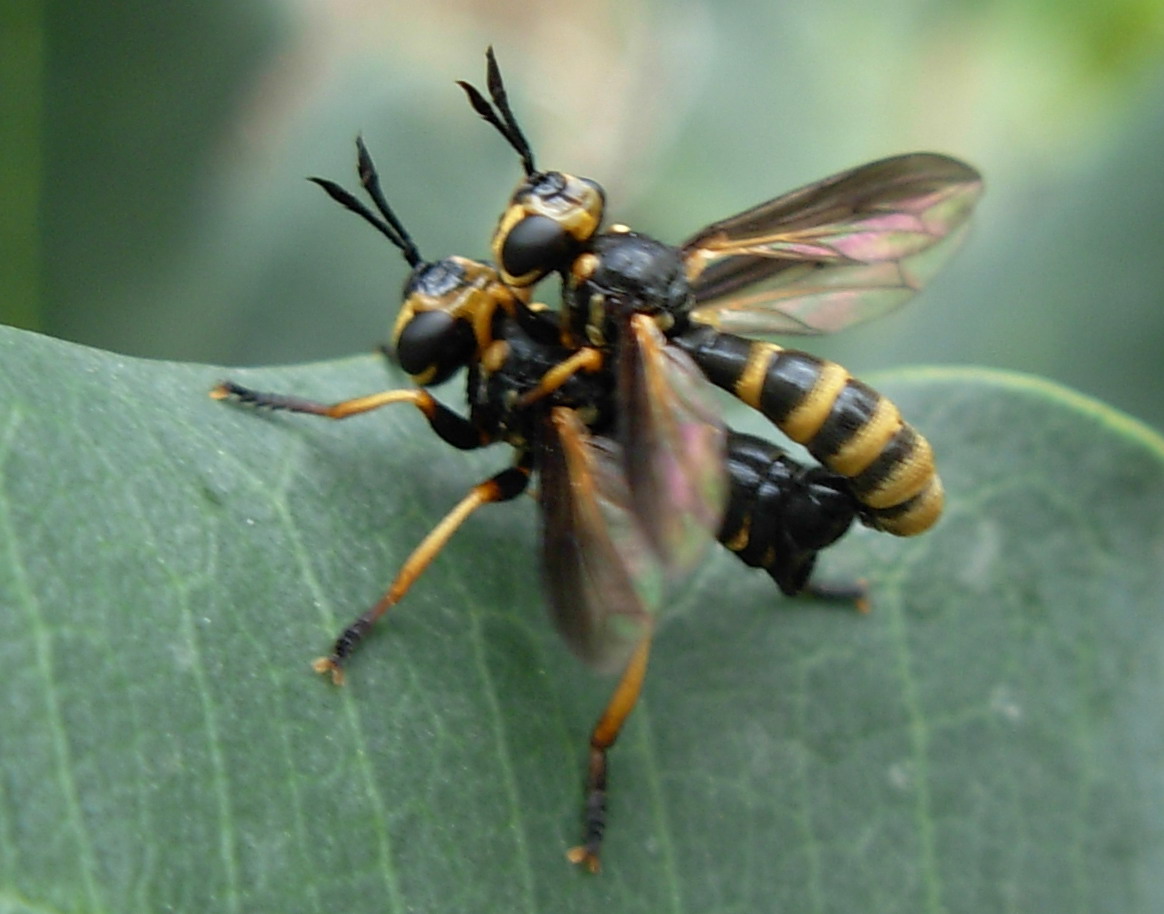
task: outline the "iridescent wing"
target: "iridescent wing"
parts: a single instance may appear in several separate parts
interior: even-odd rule
[[[696,303],[690,319],[725,331],[749,336],[828,333],[880,316],[900,305],[922,287],[955,250],[983,187],[979,174],[968,165],[943,155],[920,153],[889,158],[846,171],[709,226],[681,245]]]
[[[725,466],[726,433],[707,384],[697,366],[686,353],[668,345],[652,319],[638,313],[630,318],[630,332],[624,335],[618,355],[619,426],[616,434],[621,444],[625,471],[635,515],[671,578],[692,570],[714,541],[722,520],[729,492]]]
[[[551,412],[539,437],[540,498],[542,522],[542,564],[551,615],[564,640],[584,661],[609,672],[621,667],[652,622],[653,616],[663,599],[663,565],[637,522],[623,468],[621,448],[610,439],[590,435],[575,411],[560,406]]]

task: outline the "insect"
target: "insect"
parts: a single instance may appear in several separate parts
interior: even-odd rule
[[[481,376],[508,362],[507,378],[518,384],[524,370],[538,373],[539,364],[556,365],[566,357],[538,313],[524,306],[522,292],[503,284],[490,265],[454,255],[438,261],[425,261],[383,194],[377,170],[361,137],[357,141],[357,165],[360,182],[376,208],[374,213],[341,186],[325,179],[312,179],[333,199],[368,222],[398,248],[411,270],[403,288],[402,303],[393,333],[393,348],[397,361],[418,386],[387,391],[330,404],[274,393],[255,391],[226,379],[211,390],[212,398],[342,420],[397,403],[414,404],[440,438],[458,449],[472,450],[506,438],[519,445],[516,464],[475,486],[414,550],[381,600],[347,627],[336,640],[330,655],[314,662],[317,671],[330,674],[337,685],[343,681],[343,662],[378,618],[399,601],[463,521],[482,505],[513,499],[525,490],[533,466],[520,429],[506,430],[507,414],[500,401],[501,391],[482,383]],[[424,386],[444,381],[462,369],[470,369],[469,390],[479,392],[466,418],[439,402]],[[571,395],[582,382],[569,380],[551,403]],[[591,393],[579,398],[597,402],[598,396]],[[509,358],[511,349],[523,357]]]
[[[913,289],[902,282],[907,267],[923,281],[937,267],[924,256],[959,227],[976,195],[966,165],[954,177],[920,174],[942,157],[902,157],[896,169],[860,169],[721,222],[678,249],[618,227],[601,232],[606,196],[596,181],[539,170],[508,104],[499,70],[490,50],[487,77],[492,107],[474,87],[461,83],[478,113],[491,122],[519,153],[525,175],[493,234],[494,266],[459,257],[426,263],[389,206],[367,149],[358,141],[358,175],[377,212],[332,182],[314,178],[329,195],[386,235],[411,268],[394,334],[396,357],[418,385],[331,404],[254,391],[225,380],[211,392],[217,398],[341,419],[404,401],[417,407],[441,439],[464,450],[504,441],[514,449],[513,464],[473,487],[415,548],[382,598],[344,630],[315,668],[341,682],[346,660],[377,619],[399,601],[464,520],[485,504],[517,498],[538,472],[543,574],[552,618],[570,647],[588,663],[621,673],[612,697],[591,733],[582,844],[568,852],[570,859],[597,872],[606,824],[607,754],[638,697],[665,588],[688,572],[717,538],[749,565],[763,568],[787,594],[813,589],[810,578],[817,552],[843,535],[854,520],[897,533],[921,532],[942,497],[924,446],[891,443],[903,426],[891,404],[831,363],[730,335],[720,325],[749,332],[785,330],[788,324],[822,333],[884,312]],[[708,398],[707,379],[757,406],[795,440],[803,440],[824,466],[804,466],[767,441],[726,428]],[[957,197],[927,241],[899,241],[887,227],[852,228],[853,244],[831,248],[859,198],[880,205],[883,219],[915,215],[926,177],[928,195]],[[467,416],[441,405],[424,387],[465,370]],[[529,303],[533,285],[555,271],[565,278],[560,311]],[[910,464],[915,493],[902,496],[899,465]],[[856,260],[861,233],[881,260]],[[896,286],[874,264],[896,267]]]
[[[914,535],[930,528],[942,511],[943,492],[928,442],[903,420],[893,403],[847,373],[841,366],[801,351],[754,339],[774,335],[831,333],[886,314],[917,292],[955,249],[983,186],[975,169],[947,156],[920,152],[881,160],[830,177],[708,226],[676,248],[618,225],[600,234],[591,199],[605,200],[594,181],[533,169],[530,148],[510,110],[496,61],[489,53],[487,78],[493,106],[473,86],[461,83],[474,109],[519,153],[525,173],[495,229],[491,247],[505,282],[518,287],[556,272],[564,279],[561,342],[576,351],[570,370],[595,369],[617,352],[633,314],[649,315],[671,344],[688,352],[707,379],[758,410],[829,469],[844,476],[865,509],[863,523],[897,535]],[[552,234],[548,208],[529,205],[545,187],[587,187],[592,194],[571,207],[567,196],[555,210],[560,230]],[[567,370],[549,377],[539,392],[546,392]],[[576,231],[578,225],[597,226],[589,237]]]
[[[610,371],[618,378],[619,425],[632,430],[648,409],[629,380],[650,324],[658,346],[686,354],[704,378],[756,409],[821,463],[823,469],[805,469],[764,441],[731,436],[726,458],[731,485],[719,539],[748,565],[764,568],[788,595],[814,589],[809,580],[817,552],[843,534],[852,520],[902,537],[923,533],[938,520],[945,498],[930,446],[891,402],[835,363],[755,337],[834,332],[883,315],[917,292],[955,249],[983,187],[979,173],[957,159],[930,153],[905,154],[857,167],[713,223],[676,248],[619,224],[600,232],[605,192],[592,180],[535,169],[532,151],[510,108],[493,52],[487,54],[488,101],[476,87],[460,82],[473,108],[516,150],[525,173],[496,226],[491,245],[500,275],[510,286],[525,287],[555,272],[563,277],[560,342],[575,354],[522,398],[528,404],[580,371]],[[751,488],[745,481],[751,474],[789,472],[817,499],[811,503],[761,498],[766,482]],[[645,473],[634,480],[649,490],[638,498],[637,515],[649,530],[675,523],[657,480]],[[598,808],[605,798],[605,751],[614,738],[593,739],[587,809]],[[596,869],[604,818],[588,818],[585,842],[571,857]],[[653,439],[643,432],[628,447]],[[600,617],[606,610],[598,603],[588,609]],[[648,396],[662,398],[655,385]]]

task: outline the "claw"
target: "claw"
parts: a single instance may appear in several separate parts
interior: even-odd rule
[[[344,681],[344,673],[338,657],[331,655],[332,656],[321,657],[312,662],[312,667],[317,673],[324,674],[330,674],[334,685],[342,685]]]
[[[584,845],[580,845],[572,848],[566,853],[567,858],[571,863],[585,866],[588,871],[592,874],[598,874],[601,870],[601,862],[597,852]]]
[[[810,581],[803,591],[808,597],[834,602],[849,603],[859,612],[867,615],[871,610],[870,594],[867,580],[862,578],[854,581],[826,581],[822,582]]]

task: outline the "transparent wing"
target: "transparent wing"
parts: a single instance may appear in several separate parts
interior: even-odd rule
[[[663,598],[664,576],[661,562],[638,523],[623,470],[621,449],[613,440],[589,435],[575,411],[560,407],[553,410],[539,437],[540,498],[542,522],[542,564],[549,604],[555,625],[571,649],[588,663],[609,672],[621,667],[650,624]]]
[[[943,155],[920,153],[889,158],[844,172],[708,226],[681,246],[697,303],[690,316],[697,322],[744,335],[833,332],[879,316],[898,306],[923,286],[956,249],[969,216],[982,191],[982,179],[972,167]]]
[[[620,411],[618,432],[632,505],[644,532],[662,561],[669,578],[687,573],[701,560],[719,530],[728,497],[728,485],[725,465],[726,433],[705,379],[693,361],[679,349],[669,346],[653,321],[643,314],[633,315],[618,358]]]

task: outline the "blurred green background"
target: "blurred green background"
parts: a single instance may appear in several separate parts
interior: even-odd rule
[[[384,175],[389,197],[428,257],[485,254],[492,225],[520,172],[514,156],[469,110],[453,79],[483,80],[485,45],[495,45],[519,115],[543,165],[593,176],[607,186],[610,216],[674,243],[714,220],[838,170],[893,153],[930,148],[966,158],[986,175],[988,193],[964,251],[921,299],[882,321],[812,346],[860,373],[897,364],[976,363],[1034,372],[1064,381],[1164,428],[1164,309],[1164,4],[1158,0],[1039,0],[774,3],[756,0],[550,2],[314,0],[82,3],[5,3],[0,21],[0,320],[118,352],[159,358],[247,364],[316,360],[363,351],[386,339],[406,269],[385,241],[302,179],[317,173],[355,186],[353,138],[362,130]]]

